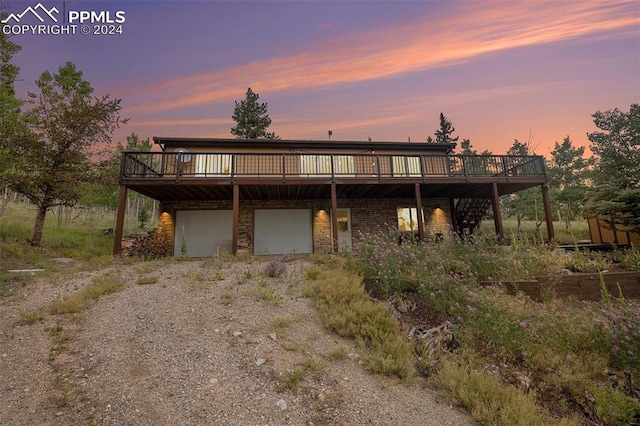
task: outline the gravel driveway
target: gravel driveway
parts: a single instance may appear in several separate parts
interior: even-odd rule
[[[122,264],[91,272],[64,272],[43,276],[13,296],[0,300],[0,423],[11,425],[213,425],[461,425],[474,424],[468,415],[450,406],[446,401],[437,402],[433,391],[426,388],[423,380],[409,386],[391,378],[372,376],[358,363],[356,344],[324,330],[310,300],[303,296],[305,269],[310,265],[304,260],[289,262],[285,274],[275,278],[265,275],[266,261],[252,259],[240,262],[208,260],[171,260]],[[76,291],[112,269],[126,282],[123,291],[102,297],[90,308],[78,315],[49,315],[33,325],[22,324],[20,313],[46,307],[56,298]]]

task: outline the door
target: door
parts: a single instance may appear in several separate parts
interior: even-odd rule
[[[337,211],[338,240],[338,251],[352,251],[352,239],[351,224],[350,209],[346,208],[338,208]]]
[[[311,209],[262,209],[254,211],[254,254],[270,254],[313,253],[312,221]]]
[[[206,257],[213,256],[222,251],[230,252],[232,248],[232,210],[177,210],[175,233],[174,250],[174,256],[181,256],[185,254],[189,257]]]

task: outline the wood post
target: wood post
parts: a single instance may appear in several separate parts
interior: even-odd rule
[[[239,220],[239,185],[235,184],[233,187],[233,203],[232,234],[232,254],[237,256],[238,246]]]
[[[418,231],[419,241],[425,241],[425,235],[424,222],[422,212],[421,193],[420,188],[420,184],[416,183],[415,186],[415,193],[417,213]]]
[[[339,249],[338,244],[338,231],[337,208],[337,195],[336,184],[332,183],[331,186],[331,209],[332,231],[332,252],[337,253]]]
[[[504,239],[504,231],[503,226],[499,204],[499,197],[498,186],[495,181],[492,185],[492,205],[494,220],[495,232],[499,239],[502,240]]]
[[[554,237],[553,218],[550,204],[550,200],[548,188],[548,184],[542,184],[541,187],[545,218],[547,229],[548,239],[549,243],[553,241]]]
[[[123,185],[120,185],[119,189],[118,206],[117,204],[116,220],[114,232],[113,255],[116,256],[120,255],[122,248],[123,227],[124,221],[124,216],[126,207],[127,193],[127,187]]]

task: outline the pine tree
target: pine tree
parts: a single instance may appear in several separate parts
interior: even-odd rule
[[[593,113],[594,123],[600,130],[587,135],[591,143],[590,148],[595,158],[595,165],[593,173],[593,179],[596,185],[591,202],[587,205],[587,209],[591,214],[608,217],[611,230],[614,226],[620,230],[635,232],[640,232],[640,174],[637,167],[640,162],[640,104],[632,104],[628,113],[617,109]]]
[[[451,121],[446,118],[443,113],[440,113],[440,127],[435,133],[435,142],[438,143],[448,143],[448,144],[457,142],[459,137],[452,138],[452,133],[456,130],[452,125]]]
[[[250,86],[247,90],[245,99],[239,102],[235,101],[235,108],[232,118],[238,124],[231,128],[231,133],[238,139],[281,139],[275,133],[266,131],[272,122],[267,112],[267,103],[258,103],[259,95],[253,92]]]

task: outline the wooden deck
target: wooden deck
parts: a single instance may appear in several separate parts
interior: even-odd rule
[[[297,199],[330,198],[330,184],[340,185],[340,195],[345,198],[401,198],[414,196],[414,184],[420,184],[424,197],[460,197],[491,198],[494,183],[498,185],[498,195],[508,194],[546,183],[544,160],[539,156],[520,156],[408,155],[263,153],[257,154],[218,152],[161,153],[139,152],[124,152],[121,165],[120,183],[135,191],[159,200],[184,199],[231,199],[234,185],[240,185],[241,199]]]

